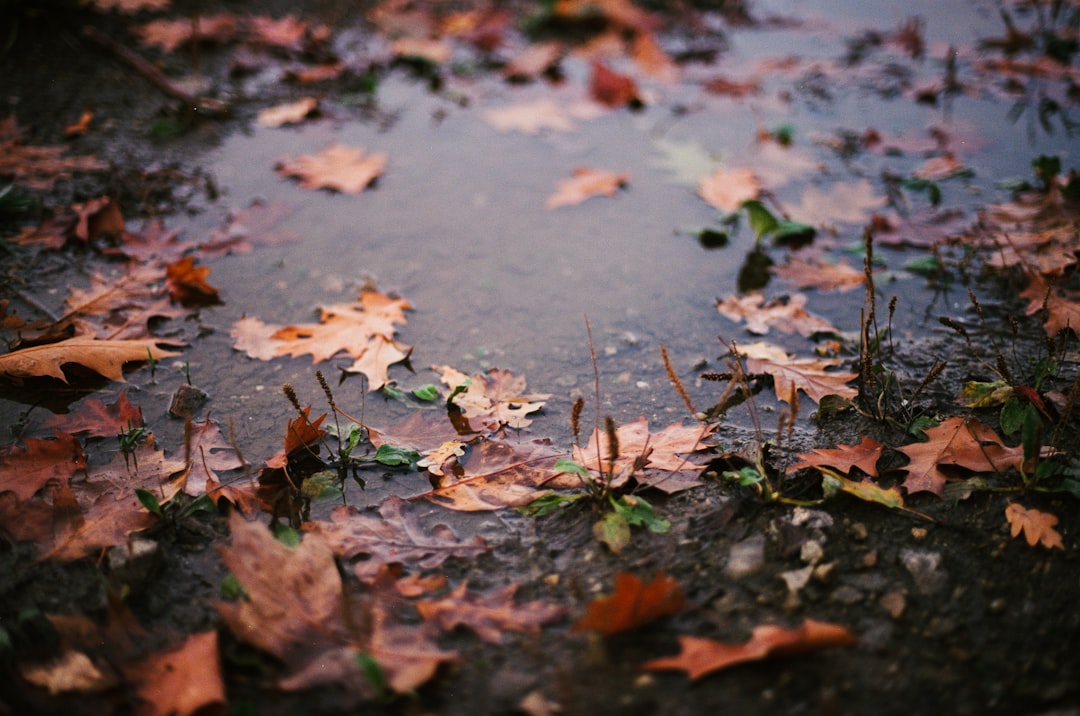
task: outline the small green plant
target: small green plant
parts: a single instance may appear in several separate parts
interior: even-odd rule
[[[137,451],[138,445],[145,441],[150,435],[149,431],[143,426],[135,426],[130,419],[127,422],[127,428],[117,435],[121,452],[124,456],[126,466],[130,469],[131,467],[129,460],[133,463],[136,471],[138,470]]]
[[[216,507],[211,498],[205,494],[182,505],[182,501],[174,497],[162,503],[154,493],[142,488],[136,488],[135,493],[138,500],[146,509],[157,517],[163,522],[168,522],[175,525],[200,512],[216,512]]]

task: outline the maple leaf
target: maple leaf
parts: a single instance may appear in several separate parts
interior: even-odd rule
[[[314,113],[318,107],[318,99],[313,97],[305,97],[297,101],[264,109],[257,116],[257,122],[262,126],[272,128],[280,127],[286,124],[295,124],[301,122]]]
[[[369,697],[375,696],[370,681],[362,679],[357,660],[365,653],[376,660],[391,688],[401,693],[412,690],[431,677],[440,664],[456,658],[456,654],[441,651],[419,630],[391,624],[385,606],[374,605],[365,620],[371,627],[367,633],[354,633],[357,615],[347,614],[348,605],[332,550],[320,535],[308,533],[296,548],[290,548],[275,539],[262,523],[249,523],[234,513],[229,521],[233,544],[221,550],[223,562],[244,587],[247,597],[240,601],[215,605],[227,627],[241,640],[281,659],[288,674],[279,682],[282,688],[292,690],[336,682]]]
[[[591,65],[591,72],[589,88],[590,95],[599,103],[610,108],[641,105],[643,102],[636,84],[632,78],[612,70],[602,63],[594,60]]]
[[[127,391],[120,391],[114,403],[106,404],[95,398],[88,398],[81,402],[78,408],[69,415],[50,414],[41,424],[41,428],[52,430],[60,430],[73,434],[85,433],[89,437],[114,437],[131,426],[139,427],[145,425],[141,408],[130,403]]]
[[[962,417],[952,417],[925,431],[927,441],[914,443],[897,449],[909,458],[909,463],[903,468],[908,473],[903,485],[909,494],[925,490],[942,497],[944,486],[948,478],[941,468],[945,466],[958,466],[974,472],[999,472],[1012,468],[1021,469],[1024,459],[1022,446],[1011,448],[1005,445],[993,429],[975,419],[966,420]]]
[[[631,178],[629,174],[583,167],[579,167],[574,170],[571,178],[560,181],[556,192],[547,198],[545,206],[549,209],[579,204],[594,196],[604,196],[613,197],[620,188],[624,188]]]
[[[233,325],[230,334],[235,339],[234,348],[243,351],[253,358],[267,360],[281,356],[312,355],[313,362],[324,361],[343,351],[355,360],[345,371],[364,373],[369,379],[369,390],[377,390],[386,384],[388,366],[408,358],[411,348],[393,340],[396,324],[405,322],[404,311],[412,309],[408,301],[387,296],[376,291],[363,290],[357,303],[320,307],[320,323],[292,325],[281,327],[263,323],[259,319],[245,317]]]
[[[758,198],[762,188],[753,170],[742,168],[728,169],[721,167],[699,180],[697,193],[712,206],[728,214],[737,211],[745,201]]]
[[[1034,508],[1028,509],[1017,503],[1009,503],[1004,511],[1009,524],[1012,537],[1017,538],[1022,531],[1029,546],[1040,544],[1048,549],[1064,549],[1062,538],[1059,532],[1054,527],[1058,522],[1058,517],[1050,513],[1040,511]]]
[[[797,288],[816,288],[823,291],[835,291],[846,293],[865,284],[866,276],[863,270],[854,268],[845,260],[835,263],[818,260],[810,260],[791,256],[785,263],[771,267],[770,271],[779,277],[790,282]]]
[[[80,365],[112,380],[124,383],[123,370],[125,363],[161,359],[179,354],[158,347],[159,339],[130,339],[102,340],[84,337],[74,337],[59,342],[22,349],[0,356],[0,375],[17,382],[29,377],[52,377],[68,383],[61,366],[72,364]]]
[[[701,485],[698,475],[701,466],[690,458],[692,453],[703,451],[713,447],[703,442],[716,430],[716,425],[691,424],[685,427],[680,420],[655,433],[650,433],[647,419],[643,416],[631,422],[618,426],[616,433],[618,456],[613,465],[606,459],[610,451],[607,432],[595,428],[586,447],[574,446],[574,459],[592,472],[613,474],[611,487],[619,487],[633,475],[638,484],[650,486],[670,494]],[[573,486],[580,487],[580,477],[572,476]],[[552,487],[566,487],[562,481],[553,481]]]
[[[868,180],[862,179],[851,183],[838,182],[825,191],[813,186],[808,186],[803,192],[799,204],[790,208],[790,214],[805,223],[820,225],[843,224],[863,224],[874,210],[884,207],[887,202],[886,197],[877,195]]]
[[[799,454],[800,461],[787,468],[788,473],[793,473],[801,469],[822,466],[832,467],[845,474],[849,474],[852,468],[857,468],[868,476],[874,477],[878,476],[876,464],[884,449],[884,445],[864,436],[858,445],[840,445],[836,448],[828,449],[815,449],[808,453]]]
[[[798,293],[772,299],[767,301],[762,293],[752,292],[740,297],[734,293],[716,304],[718,311],[728,319],[736,322],[745,321],[748,333],[759,335],[766,334],[773,327],[785,334],[797,333],[805,337],[809,337],[817,333],[839,333],[838,329],[827,321],[811,313],[805,309],[807,298],[805,294]]]
[[[858,390],[845,384],[858,377],[856,373],[825,370],[841,364],[839,359],[819,359],[795,358],[776,346],[761,342],[738,347],[740,354],[746,358],[747,372],[755,374],[766,373],[773,377],[775,394],[780,401],[789,402],[794,390],[801,390],[817,403],[830,394],[843,398],[855,398],[858,394]]]
[[[387,158],[385,154],[366,154],[364,149],[335,144],[314,155],[306,155],[280,161],[277,166],[278,173],[283,176],[294,176],[299,178],[301,187],[312,189],[327,188],[345,193],[360,194],[379,176],[383,173]]]
[[[1080,292],[1068,291],[1047,281],[1046,277],[1036,273],[1028,273],[1029,284],[1018,294],[1029,301],[1026,312],[1029,316],[1045,310],[1044,329],[1047,335],[1053,337],[1063,330],[1069,329],[1080,335]]]
[[[442,463],[435,474],[440,476],[438,486],[429,492],[418,495],[413,499],[422,497],[449,509],[461,511],[485,511],[526,505],[544,494],[538,488],[555,477],[554,464],[560,454],[551,447],[548,441],[539,440],[522,443],[485,440],[473,446],[464,463]]]
[[[336,554],[348,561],[363,555],[367,558],[353,564],[355,575],[362,581],[374,581],[383,565],[402,563],[425,569],[437,567],[450,557],[474,557],[488,550],[483,539],[478,536],[466,541],[460,541],[452,529],[444,524],[439,524],[428,530],[424,528],[417,513],[410,508],[410,503],[396,496],[390,496],[379,505],[379,517],[364,514],[352,506],[339,507],[333,511],[330,522],[311,522],[304,525],[305,531],[318,533]]]
[[[614,591],[609,596],[596,598],[590,603],[585,614],[573,625],[572,632],[595,631],[606,637],[636,628],[660,618],[674,614],[680,610],[685,603],[683,592],[677,581],[659,572],[651,581],[646,583],[637,576],[627,572],[620,572],[615,575]]]
[[[52,187],[56,181],[70,178],[74,172],[103,170],[109,166],[93,157],[63,157],[67,150],[64,146],[31,146],[25,144],[25,132],[16,125],[14,116],[0,117],[0,178],[13,181],[34,190],[46,190]]]
[[[493,432],[504,426],[519,429],[527,427],[533,421],[526,416],[543,408],[550,394],[526,394],[526,379],[522,376],[513,376],[509,370],[491,369],[485,374],[477,373],[470,377],[451,367],[445,366],[431,366],[440,376],[441,381],[450,388],[454,396],[449,401],[459,408],[471,427],[476,431],[484,430]]]
[[[438,624],[441,629],[449,632],[458,626],[465,626],[474,631],[481,640],[495,644],[502,644],[502,632],[507,630],[530,634],[538,634],[542,625],[561,619],[567,608],[538,600],[521,603],[516,602],[514,598],[519,585],[511,584],[487,594],[467,593],[467,583],[464,582],[447,596],[438,600],[420,600],[415,602],[415,606],[424,620]]]
[[[142,706],[137,713],[143,716],[190,716],[213,707],[222,707],[225,703],[225,686],[221,671],[217,630],[189,635],[181,644],[146,656],[124,669],[125,675],[137,683],[136,696]]]
[[[203,266],[195,267],[195,257],[188,256],[166,265],[166,279],[169,293],[176,302],[186,306],[204,306],[219,303],[218,290],[207,283],[206,278],[211,271],[210,267]]]
[[[54,439],[25,438],[22,446],[10,446],[0,457],[0,493],[11,491],[19,502],[29,500],[37,492],[48,485],[66,483],[75,472],[86,469],[86,456],[79,441],[72,434],[58,433]]]
[[[729,644],[691,636],[679,636],[681,651],[677,656],[654,659],[643,664],[642,668],[649,670],[677,669],[686,671],[691,681],[696,680],[707,674],[742,663],[770,658],[790,656],[830,648],[854,646],[856,638],[843,626],[806,619],[800,627],[789,629],[773,625],[763,625],[753,628],[750,640],[742,644]]]

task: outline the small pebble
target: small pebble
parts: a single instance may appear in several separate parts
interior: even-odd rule
[[[911,534],[913,538],[917,541],[921,541],[925,539],[928,534],[928,530],[924,528],[919,527],[911,528]]]

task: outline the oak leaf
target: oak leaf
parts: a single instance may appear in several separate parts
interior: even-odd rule
[[[136,695],[142,707],[136,712],[142,716],[189,716],[214,707],[223,707],[225,703],[225,686],[221,671],[217,630],[212,630],[191,635],[180,645],[148,655],[124,670],[126,676],[136,682]]]
[[[885,196],[876,194],[869,180],[863,179],[850,183],[839,182],[824,190],[809,185],[803,192],[799,204],[789,208],[790,215],[805,223],[819,225],[844,224],[861,224],[866,222],[872,212],[886,205],[887,201]]]
[[[856,642],[855,637],[843,626],[806,619],[801,626],[789,629],[773,625],[763,625],[753,628],[750,640],[742,644],[729,644],[703,638],[688,636],[679,636],[681,651],[677,656],[654,659],[645,663],[642,668],[649,670],[677,669],[686,671],[691,681],[696,680],[707,674],[742,663],[772,658],[785,657],[829,648],[853,646]]]
[[[736,322],[745,321],[747,331],[752,334],[761,335],[768,333],[771,327],[785,334],[797,333],[805,337],[809,337],[817,333],[839,333],[838,329],[827,321],[811,313],[805,309],[807,298],[805,294],[798,293],[765,301],[764,294],[752,292],[740,297],[733,294],[718,302],[717,309],[724,317]]]
[[[441,463],[437,488],[413,498],[424,498],[449,509],[461,511],[485,511],[525,505],[546,494],[539,488],[557,476],[554,464],[560,453],[552,448],[547,440],[538,440],[516,443],[507,441],[483,440],[472,447],[465,459]]]
[[[745,201],[758,198],[762,188],[754,172],[746,168],[736,168],[728,169],[720,167],[707,176],[700,179],[698,183],[698,194],[712,206],[727,214],[737,211]]]
[[[68,148],[61,146],[33,146],[25,144],[26,132],[17,126],[14,116],[0,117],[0,178],[10,180],[34,190],[45,190],[51,188],[58,180],[70,178],[74,172],[103,170],[107,168],[107,164],[91,156],[65,157]]]
[[[1047,335],[1053,337],[1060,331],[1069,329],[1080,336],[1080,292],[1070,291],[1049,282],[1045,276],[1031,272],[1028,276],[1029,283],[1019,295],[1029,301],[1026,311],[1027,316],[1033,315],[1045,310],[1043,327]]]
[[[626,186],[630,178],[630,174],[583,167],[579,167],[574,170],[571,178],[560,181],[556,192],[547,198],[545,206],[549,209],[579,204],[594,196],[604,196],[613,197],[619,189]]]
[[[0,494],[11,491],[19,502],[27,501],[43,488],[51,484],[67,483],[75,472],[86,469],[87,459],[80,442],[72,434],[58,433],[55,439],[25,438],[22,447],[10,446],[0,457]]]
[[[286,124],[295,124],[301,122],[315,111],[318,106],[318,99],[313,97],[305,97],[297,101],[264,109],[257,116],[257,121],[261,126],[273,128],[282,126]]]
[[[206,494],[216,504],[224,498],[248,512],[252,511],[254,498],[247,482],[237,485],[223,483],[217,472],[239,469],[244,465],[234,447],[227,442],[221,432],[219,424],[208,417],[201,421],[191,421],[185,428],[185,449],[187,456],[187,469],[183,477],[183,493],[196,497]]]
[[[846,384],[857,377],[857,373],[826,370],[841,364],[839,359],[820,359],[798,358],[791,356],[776,346],[762,342],[752,344],[738,347],[739,353],[746,358],[747,372],[754,374],[767,374],[773,377],[775,394],[780,401],[789,402],[795,390],[800,390],[817,403],[829,395],[836,395],[842,398],[855,398],[859,392]]]
[[[69,382],[61,366],[75,364],[80,365],[112,380],[124,382],[123,367],[126,363],[160,359],[179,354],[158,347],[159,339],[127,339],[105,340],[83,337],[74,337],[59,342],[22,349],[0,356],[0,375],[17,382],[33,377],[50,377]]]
[[[876,465],[884,450],[884,445],[864,436],[858,445],[839,445],[835,448],[827,449],[814,449],[809,453],[798,454],[800,460],[788,468],[788,473],[792,473],[802,469],[823,466],[831,467],[843,473],[849,474],[852,468],[857,468],[865,474],[875,478],[878,474]]]
[[[670,494],[701,485],[698,474],[702,466],[691,458],[692,454],[713,447],[704,442],[716,429],[717,425],[693,424],[685,427],[681,421],[673,423],[656,433],[650,433],[647,419],[643,416],[617,427],[616,432],[618,455],[613,465],[608,459],[610,450],[607,432],[595,428],[586,447],[574,446],[574,459],[592,472],[612,475],[611,487],[620,487],[632,476],[639,484],[650,486]],[[552,481],[552,487],[580,487],[580,477],[567,475],[572,484],[566,484],[566,480]]]
[[[481,640],[495,644],[502,644],[502,631],[514,631],[529,634],[538,634],[542,625],[562,618],[566,611],[565,607],[538,600],[520,603],[514,599],[519,585],[511,584],[487,594],[479,594],[467,591],[467,584],[463,583],[446,596],[438,600],[419,600],[414,603],[422,618],[429,622],[438,624],[443,631],[450,631],[459,626],[465,626],[474,631]]]
[[[437,567],[450,557],[475,557],[489,549],[483,539],[477,536],[465,541],[459,540],[453,530],[445,524],[437,524],[429,530],[421,524],[419,515],[405,500],[392,495],[379,505],[379,517],[363,513],[350,505],[334,509],[329,522],[315,521],[304,525],[305,531],[317,533],[335,553],[347,561],[362,556],[367,558],[354,562],[353,569],[360,581],[370,582],[377,578],[383,565],[400,563],[426,569]]]
[[[206,278],[212,270],[208,266],[195,266],[195,256],[188,256],[166,265],[166,284],[170,295],[174,301],[185,306],[201,306],[212,305],[220,302],[217,289],[207,283]]]
[[[835,263],[818,260],[808,260],[792,256],[783,264],[777,265],[769,269],[777,276],[791,283],[797,288],[814,288],[824,291],[837,291],[844,293],[865,285],[866,276],[863,270],[854,268],[845,260]]]
[[[297,177],[302,187],[312,189],[325,188],[345,193],[360,194],[384,171],[387,158],[385,154],[366,154],[363,149],[335,144],[314,155],[304,155],[291,159],[280,160],[276,168],[280,175]]]
[[[975,419],[966,420],[962,417],[952,417],[925,431],[927,441],[914,443],[897,449],[909,458],[909,463],[901,469],[908,471],[903,486],[909,494],[921,491],[929,491],[941,497],[948,477],[942,468],[952,466],[959,467],[975,472],[999,472],[1012,468],[1020,469],[1024,461],[1023,446],[1007,447],[993,429]]]
[[[595,631],[604,636],[610,636],[639,627],[660,618],[674,614],[684,607],[685,600],[681,586],[673,579],[659,572],[649,583],[628,572],[620,572],[615,575],[614,591],[608,596],[597,598],[590,603],[585,614],[573,625],[572,632]]]
[[[641,105],[643,102],[637,86],[632,77],[613,71],[602,63],[594,60],[591,65],[591,71],[589,88],[590,96],[599,103],[610,108],[617,108],[629,105]]]
[[[527,427],[532,421],[528,415],[543,408],[550,394],[526,394],[526,379],[522,376],[514,376],[509,370],[492,368],[486,373],[479,373],[469,376],[449,366],[431,366],[440,376],[441,381],[455,394],[448,401],[459,408],[473,430],[493,432],[504,426],[519,429]]]
[[[1009,503],[1005,511],[1006,517],[1009,524],[1012,537],[1017,538],[1022,531],[1027,542],[1031,547],[1040,544],[1048,549],[1064,549],[1061,535],[1054,527],[1058,522],[1058,516],[1032,508],[1028,509],[1016,503]]]

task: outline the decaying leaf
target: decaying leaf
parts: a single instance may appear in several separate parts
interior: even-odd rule
[[[604,170],[581,167],[574,170],[571,178],[560,181],[557,191],[546,199],[546,205],[548,209],[579,204],[594,196],[614,196],[620,188],[624,188],[629,181],[630,175],[626,173],[621,173]]]
[[[180,645],[147,656],[125,671],[126,675],[138,684],[136,691],[141,707],[138,712],[142,716],[190,716],[215,706],[222,707],[225,703],[225,687],[221,672],[217,630],[212,630],[191,635]]]
[[[102,340],[84,337],[73,337],[59,342],[22,349],[0,356],[0,375],[19,382],[26,378],[37,377],[52,377],[68,383],[68,379],[62,369],[64,365],[77,364],[90,369],[109,379],[124,382],[123,367],[126,363],[160,359],[179,354],[158,347],[159,339],[132,339]]]
[[[673,579],[659,572],[648,584],[629,572],[618,572],[615,577],[614,591],[608,596],[597,598],[590,603],[585,615],[574,624],[572,632],[595,631],[606,637],[633,629],[663,617],[671,615],[681,610],[685,602],[681,586]]]
[[[26,133],[16,125],[14,116],[0,117],[0,178],[14,181],[31,189],[49,189],[59,180],[70,178],[74,172],[101,170],[107,168],[107,164],[89,156],[75,157],[65,157],[68,148],[61,146],[32,146],[25,144]]]
[[[842,364],[838,359],[822,359],[794,358],[776,346],[761,342],[738,347],[740,354],[746,358],[747,372],[754,374],[767,373],[773,377],[776,399],[787,402],[794,390],[801,390],[817,403],[830,394],[843,398],[854,398],[858,393],[857,389],[846,384],[857,377],[857,373],[836,371],[832,372],[826,369]]]
[[[82,401],[76,410],[66,415],[50,414],[40,425],[41,429],[56,430],[72,434],[85,434],[89,437],[107,437],[112,438],[128,429],[129,426],[140,427],[144,425],[141,407],[132,405],[126,390],[118,393],[115,403],[106,404],[97,398],[88,398]]]
[[[927,441],[913,443],[897,449],[909,458],[909,463],[903,468],[907,473],[903,486],[909,494],[921,491],[929,491],[941,497],[948,477],[941,468],[951,466],[961,467],[974,472],[1000,472],[1013,468],[1019,469],[1024,462],[1023,446],[1007,447],[993,429],[975,419],[966,420],[962,417],[952,417],[925,431]]]
[[[54,439],[25,438],[22,446],[11,446],[0,455],[0,493],[11,491],[19,502],[24,502],[34,496],[38,491],[51,484],[57,485],[67,482],[76,471],[86,470],[87,458],[79,441],[72,434],[58,433]]]
[[[822,291],[836,291],[843,293],[864,286],[866,278],[864,270],[853,268],[845,259],[835,263],[818,260],[809,260],[793,256],[784,263],[775,266],[770,269],[775,275],[791,283],[797,288],[815,288]]]
[[[885,196],[876,194],[869,180],[862,179],[852,183],[838,182],[824,191],[814,186],[809,186],[804,190],[799,204],[790,208],[791,215],[806,223],[818,225],[847,224],[861,224],[866,222],[874,210],[884,207],[888,201]]]
[[[1010,527],[1012,537],[1017,538],[1022,531],[1027,542],[1031,547],[1040,544],[1048,549],[1064,549],[1062,537],[1055,527],[1059,520],[1056,515],[1031,508],[1026,508],[1017,503],[1009,503],[1005,510],[1005,514]]]
[[[304,155],[291,159],[280,160],[277,170],[280,175],[298,177],[302,187],[312,189],[325,188],[345,193],[360,194],[379,176],[383,173],[387,158],[385,154],[367,154],[363,149],[335,144],[314,155]]]
[[[363,513],[352,507],[339,507],[333,511],[330,522],[311,522],[304,526],[306,530],[320,535],[334,552],[347,561],[362,556],[366,558],[353,563],[353,570],[362,581],[372,581],[378,576],[381,566],[391,564],[405,564],[427,569],[435,568],[450,557],[474,557],[486,551],[486,543],[478,535],[467,541],[459,540],[453,530],[445,524],[437,524],[429,530],[422,525],[419,517],[407,501],[393,495],[382,502],[379,508],[379,517]]]
[[[550,394],[527,394],[525,377],[512,375],[510,371],[501,369],[491,369],[486,373],[477,373],[470,377],[451,367],[445,366],[431,366],[440,376],[441,381],[455,393],[449,401],[459,408],[471,427],[477,431],[493,432],[505,425],[517,429],[525,428],[533,421],[525,416],[542,409]]]
[[[805,468],[825,466],[834,468],[840,472],[848,474],[852,468],[857,468],[866,475],[876,478],[878,474],[876,465],[885,447],[876,441],[864,436],[858,445],[839,445],[835,448],[825,449],[815,449],[808,453],[798,454],[800,460],[788,468],[788,473],[792,473]]]
[[[614,71],[599,61],[594,61],[591,66],[591,73],[589,90],[592,97],[601,104],[610,108],[617,108],[629,105],[633,106],[642,104],[642,99],[636,84],[631,77]]]
[[[548,441],[540,440],[513,443],[499,440],[483,440],[473,446],[463,464],[443,463],[438,486],[429,492],[418,495],[444,507],[460,511],[483,511],[523,506],[544,495],[540,487],[555,478],[554,464],[560,453],[552,448]]]
[[[462,583],[447,596],[437,600],[420,600],[414,603],[421,616],[428,622],[436,623],[446,632],[460,626],[466,626],[475,632],[480,639],[496,645],[502,643],[502,631],[513,631],[531,634],[538,634],[542,625],[562,618],[566,611],[565,607],[540,601],[516,602],[515,595],[519,585],[511,584],[487,594],[479,594],[467,591],[467,583]]]
[[[855,637],[843,626],[806,619],[801,626],[789,629],[773,625],[764,625],[753,628],[749,641],[742,644],[729,644],[692,636],[679,636],[681,651],[677,656],[654,659],[645,663],[642,668],[649,670],[677,669],[686,671],[692,681],[713,672],[746,662],[790,656],[829,648],[853,646],[856,642]]]

